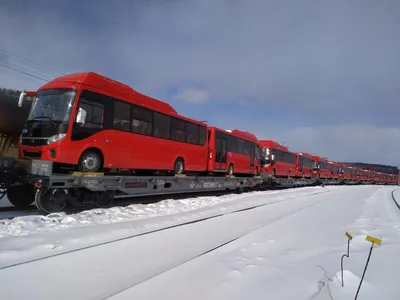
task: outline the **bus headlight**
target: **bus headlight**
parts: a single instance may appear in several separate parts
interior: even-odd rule
[[[61,134],[57,134],[52,136],[48,139],[47,144],[49,144],[54,143],[63,139],[66,135],[65,133],[59,133]]]

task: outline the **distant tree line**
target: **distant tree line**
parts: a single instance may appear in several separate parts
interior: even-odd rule
[[[379,164],[361,163],[361,162],[352,163],[348,162],[344,162],[342,163],[349,166],[358,167],[364,169],[366,169],[384,173],[391,174],[399,174],[399,171],[397,167],[396,166],[392,166]]]
[[[18,97],[20,96],[18,95],[20,95],[22,91],[12,89],[2,88],[0,86],[0,94],[5,95],[13,96]]]

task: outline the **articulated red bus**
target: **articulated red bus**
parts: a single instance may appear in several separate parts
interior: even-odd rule
[[[257,138],[253,134],[237,130],[229,131],[213,127],[208,127],[208,132],[209,154],[207,170],[210,172],[223,172],[228,175],[239,174],[253,174],[258,175],[260,168],[260,157]]]
[[[259,145],[261,149],[261,155],[262,165],[265,171],[270,174],[277,177],[292,177],[296,176],[296,153],[290,152],[288,148],[274,141],[270,140],[260,140]]]
[[[300,177],[311,178],[313,177],[313,163],[314,165],[313,159],[311,154],[302,152],[298,152],[297,154],[296,152],[296,177]]]
[[[167,103],[153,99],[137,92],[127,85],[92,72],[69,75],[57,78],[38,89],[36,97],[33,103],[19,143],[19,157],[26,159],[40,159],[77,166],[79,171],[95,172],[112,168],[133,169],[138,173],[152,171],[173,171],[176,175],[188,171],[206,171],[208,154],[207,127],[205,123],[197,121],[181,116]]]

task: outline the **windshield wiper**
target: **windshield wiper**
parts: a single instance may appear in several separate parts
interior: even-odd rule
[[[50,120],[53,124],[55,126],[57,126],[57,123],[51,118],[47,116],[39,116],[35,117],[27,121],[33,121],[41,119],[46,119]]]

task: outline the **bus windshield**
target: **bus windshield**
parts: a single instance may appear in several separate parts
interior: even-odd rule
[[[58,123],[68,123],[71,113],[76,93],[76,91],[71,89],[52,89],[50,90],[41,91],[37,93],[37,97],[34,102],[27,120],[32,122],[35,121],[50,121]]]

